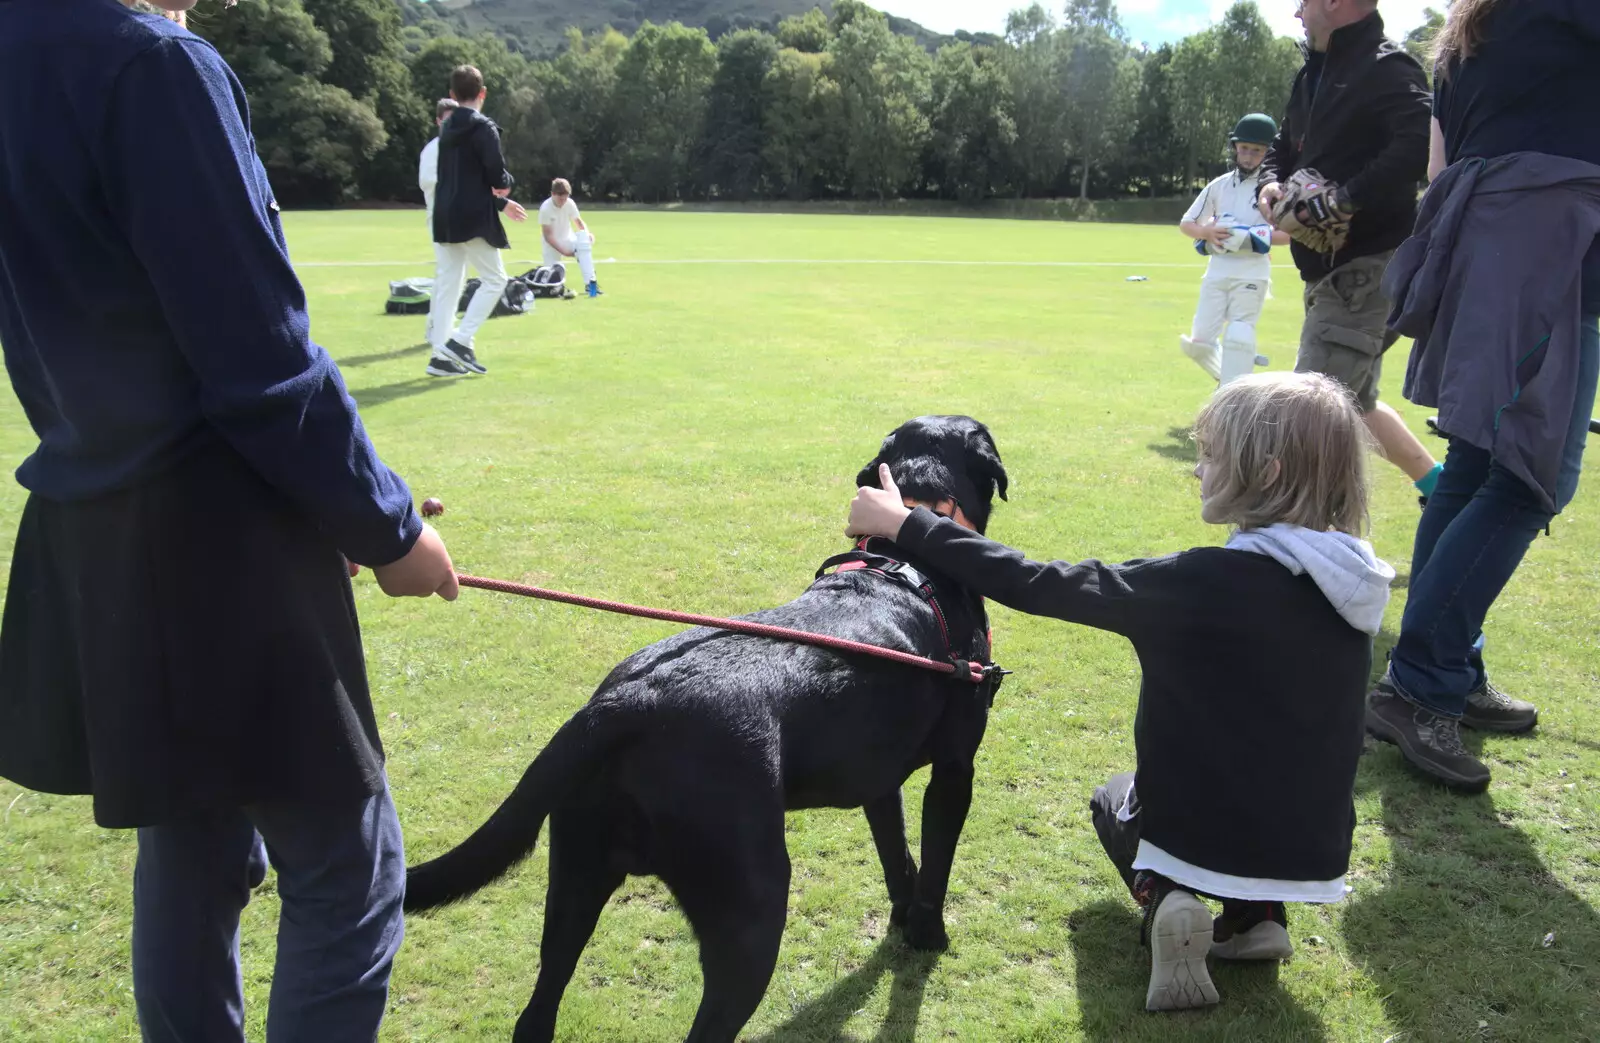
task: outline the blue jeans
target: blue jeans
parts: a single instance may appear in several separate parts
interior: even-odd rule
[[[252,888],[264,879],[268,857],[278,873],[277,887],[282,903],[266,1033],[268,1043],[374,1041],[386,1006],[390,968],[403,936],[404,857],[399,822],[387,791],[361,801],[326,804],[272,802],[202,814],[188,819],[139,829],[134,888],[133,970],[135,1003],[145,1043],[244,1043],[243,987],[239,962],[239,920]]]
[[[1452,436],[1440,479],[1424,510],[1415,535],[1409,596],[1390,663],[1391,679],[1411,699],[1440,716],[1460,718],[1469,693],[1485,684],[1482,625],[1492,604],[1516,570],[1536,534],[1547,526],[1552,516],[1535,491],[1481,449]],[[1600,368],[1600,316],[1585,315],[1573,419],[1564,446],[1556,496],[1557,510],[1564,508],[1576,492]]]

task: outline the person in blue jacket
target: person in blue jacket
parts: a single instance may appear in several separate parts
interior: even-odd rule
[[[0,776],[41,792],[92,795],[94,818],[104,828],[137,828],[132,961],[136,1011],[145,1041],[243,1041],[239,914],[271,861],[282,902],[267,1040],[372,1040],[384,1013],[390,965],[401,940],[405,857],[369,691],[350,577],[367,565],[387,594],[455,598],[458,586],[445,545],[414,511],[409,488],[378,458],[330,355],[310,340],[305,295],[292,270],[273,193],[255,151],[242,87],[215,50],[175,21],[132,11],[113,0],[0,0],[0,343],[12,386],[39,442],[16,472],[29,494],[18,528],[0,634]],[[181,12],[194,0],[159,0],[159,6]]]

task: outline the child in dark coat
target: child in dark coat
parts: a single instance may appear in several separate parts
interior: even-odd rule
[[[878,488],[860,488],[850,508],[849,534],[886,536],[976,592],[1019,610],[1122,633],[1133,642],[1144,670],[1135,725],[1136,772],[1115,777],[1095,792],[1090,809],[1103,846],[1145,911],[1145,937],[1153,954],[1148,1009],[1183,1009],[1217,1002],[1205,958],[1282,959],[1291,953],[1284,902],[1336,902],[1343,896],[1354,823],[1353,783],[1363,743],[1363,709],[1373,650],[1394,573],[1357,534],[1366,520],[1364,425],[1355,403],[1341,385],[1319,374],[1272,373],[1244,377],[1221,388],[1200,414],[1195,429],[1203,520],[1235,527],[1226,544],[1118,564],[1038,562],[939,515],[959,510],[959,503],[909,509],[885,469]],[[1215,922],[1199,894],[1223,900],[1223,914]]]

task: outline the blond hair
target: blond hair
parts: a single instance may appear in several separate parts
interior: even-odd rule
[[[1485,40],[1483,22],[1501,0],[1455,0],[1448,10],[1445,22],[1434,38],[1434,59],[1438,74],[1443,79],[1448,79],[1453,66],[1461,60],[1472,57]]]
[[[1359,408],[1350,392],[1335,380],[1316,373],[1263,373],[1237,379],[1220,388],[1199,414],[1192,434],[1203,460],[1219,470],[1210,503],[1213,520],[1249,529],[1281,522],[1320,531],[1335,530],[1359,536],[1368,520],[1365,463],[1369,438]]]

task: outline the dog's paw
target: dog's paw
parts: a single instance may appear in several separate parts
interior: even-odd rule
[[[940,909],[915,903],[909,910],[902,928],[903,938],[910,948],[921,951],[939,952],[949,948],[949,937],[944,926]]]

